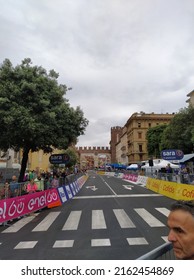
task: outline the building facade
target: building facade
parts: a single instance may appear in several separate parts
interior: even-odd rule
[[[186,95],[188,96],[186,97],[189,97],[186,101],[188,104],[194,106],[194,90],[192,91]]]
[[[118,154],[116,150],[116,145],[120,140],[122,133],[122,127],[118,126],[114,126],[116,127],[111,127],[111,135],[110,146],[111,158],[111,162],[114,163],[118,162],[118,159],[116,155]]]
[[[136,113],[132,114],[130,118],[128,120],[125,125],[127,129],[127,145],[128,153],[127,151],[128,159],[128,163],[137,163],[148,159],[147,144],[146,136],[148,129],[157,126],[157,125],[168,124],[174,116],[175,114],[171,114],[165,113],[167,114],[161,114],[149,113],[139,112],[141,113]]]
[[[76,149],[78,153],[80,169],[89,169],[101,167],[105,165],[106,164],[111,163],[111,152],[109,147],[77,147]]]

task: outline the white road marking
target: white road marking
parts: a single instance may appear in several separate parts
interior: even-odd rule
[[[92,229],[105,229],[107,228],[103,212],[103,210],[92,210]]]
[[[4,233],[13,233],[17,232],[23,227],[30,222],[38,215],[40,214],[38,213],[36,213],[32,216],[30,216],[24,217],[19,220],[9,227],[7,228],[3,231],[1,232]]]
[[[168,216],[170,212],[171,211],[166,208],[155,208],[155,209],[167,217],[168,217]]]
[[[35,247],[35,245],[39,242],[37,241],[22,241],[24,242],[19,242],[15,247],[14,249],[31,249]]]
[[[127,238],[127,242],[128,240],[129,245],[147,245],[148,243],[145,238],[133,237],[135,238]]]
[[[81,216],[82,211],[71,211],[71,212],[62,229],[63,230],[77,230]]]
[[[72,199],[88,199],[109,198],[127,198],[132,197],[130,198],[135,197],[153,197],[164,196],[160,194],[124,194],[122,195],[104,195],[88,196],[76,196]]]
[[[74,241],[75,240],[56,240],[53,246],[53,248],[68,248],[73,247]]]
[[[136,227],[129,217],[123,209],[113,209],[113,211],[116,217],[121,228],[134,228]]]
[[[92,247],[103,246],[111,246],[110,239],[92,239],[91,241],[91,245]]]
[[[156,218],[145,209],[143,208],[138,208],[134,209],[144,220],[150,227],[164,227],[166,226],[162,223]]]
[[[35,227],[32,231],[34,232],[47,231],[48,229],[55,220],[60,213],[61,212],[51,212]]]

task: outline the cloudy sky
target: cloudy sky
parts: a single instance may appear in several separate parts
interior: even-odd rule
[[[77,146],[108,146],[110,139],[110,129],[114,126],[124,126],[130,116],[135,112],[143,111],[147,113],[153,112],[157,113],[176,112],[187,106],[187,94],[194,89],[194,0],[54,0],[0,0],[0,64],[6,57],[10,59],[13,65],[20,64],[24,58],[30,57],[34,65],[41,65],[48,70],[53,69],[60,74],[59,82],[73,88],[68,92],[66,97],[72,107],[80,106],[89,122],[85,135],[80,137]]]

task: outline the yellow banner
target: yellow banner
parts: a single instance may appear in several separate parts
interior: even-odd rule
[[[175,182],[166,181],[150,178],[147,179],[146,187],[151,190],[158,193],[176,200],[193,200],[194,198],[194,186],[192,185],[175,183]]]

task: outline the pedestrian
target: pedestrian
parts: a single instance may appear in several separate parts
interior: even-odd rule
[[[59,180],[57,175],[55,174],[54,173],[53,178],[51,181],[51,187],[53,188],[57,188],[59,185]]]
[[[11,197],[15,197],[19,195],[20,193],[20,186],[17,180],[17,178],[14,174],[12,177],[12,182],[11,180],[10,185]]]
[[[172,242],[174,253],[177,259],[188,260],[194,260],[194,201],[176,201],[176,202],[172,204],[170,213],[168,217],[167,225],[168,225],[170,231],[169,232],[168,239],[171,243]]]
[[[27,185],[27,193],[29,194],[34,193],[38,190],[38,186],[37,185],[34,181],[34,179],[31,179],[29,183]]]

